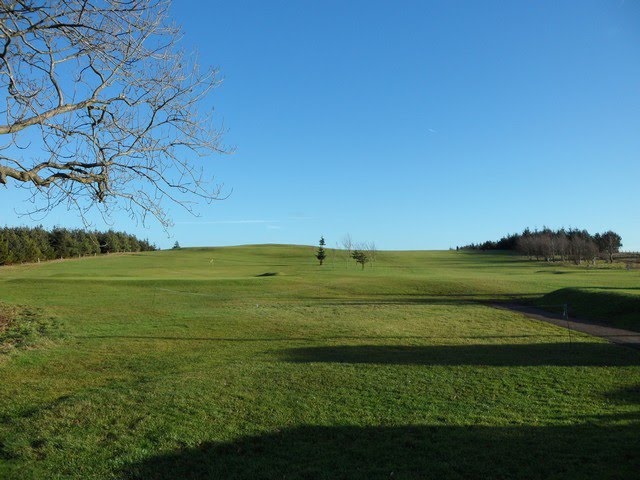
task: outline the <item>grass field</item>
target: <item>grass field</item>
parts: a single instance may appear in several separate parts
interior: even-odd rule
[[[104,257],[0,268],[0,302],[16,311],[38,312],[47,321],[30,333],[29,342],[6,349],[0,358],[0,478],[6,479],[355,478],[637,478],[640,467],[640,352],[525,318],[518,314],[492,308],[490,303],[509,300],[547,306],[569,303],[573,313],[596,317],[618,326],[640,330],[640,272],[614,268],[589,269],[529,262],[510,255],[451,252],[383,252],[363,271],[330,250],[326,265],[318,267],[311,247],[247,246],[210,249],[190,249]]]

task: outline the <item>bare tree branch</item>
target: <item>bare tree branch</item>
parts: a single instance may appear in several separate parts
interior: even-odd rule
[[[108,215],[109,208],[119,206],[143,222],[150,214],[166,226],[171,223],[162,206],[165,198],[191,210],[194,199],[220,200],[220,188],[205,181],[195,159],[229,151],[221,144],[221,130],[213,127],[210,114],[201,115],[197,107],[219,82],[216,70],[201,71],[196,63],[176,47],[181,32],[166,20],[170,0],[61,0],[54,2],[31,0],[11,0],[0,2],[0,84],[5,100],[0,106],[0,134],[4,140],[0,145],[0,184],[14,183],[31,189],[34,207],[31,211],[45,213],[61,204],[77,210],[83,218],[93,207]]]

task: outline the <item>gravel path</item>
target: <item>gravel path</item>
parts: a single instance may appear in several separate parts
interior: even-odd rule
[[[555,325],[606,339],[610,342],[638,349],[640,349],[640,333],[632,331],[606,326],[602,324],[591,321],[579,319],[572,319],[566,320],[560,315],[551,313],[537,308],[513,304],[495,304],[494,307],[513,311],[521,313],[530,318],[551,323]]]

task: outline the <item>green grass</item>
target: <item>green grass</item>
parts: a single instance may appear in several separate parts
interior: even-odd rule
[[[0,478],[154,479],[207,478],[632,478],[640,469],[640,352],[536,321],[489,306],[496,301],[524,301],[545,305],[568,303],[613,324],[638,328],[639,272],[612,268],[588,269],[529,262],[509,255],[448,252],[381,252],[374,266],[361,270],[330,250],[324,267],[317,266],[310,246],[250,246],[229,248],[177,250],[0,268],[0,299],[8,305],[23,305],[54,319],[63,335],[27,348],[14,348],[0,359]],[[611,309],[611,294],[624,299]]]
[[[0,355],[6,354],[11,352],[15,349],[32,347],[44,340],[56,334],[56,328],[55,320],[48,316],[44,312],[33,309],[27,306],[0,304]]]
[[[559,289],[544,295],[537,303],[544,305],[568,304],[569,316],[576,316],[580,318],[591,319],[620,328],[636,331],[640,331],[640,287],[609,287],[600,286],[596,287],[575,288],[571,287]]]

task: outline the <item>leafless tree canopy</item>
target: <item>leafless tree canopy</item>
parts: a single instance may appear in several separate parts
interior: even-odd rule
[[[190,209],[195,196],[210,200],[219,198],[219,190],[203,179],[193,162],[196,157],[224,151],[220,141],[220,132],[212,126],[210,115],[200,115],[196,106],[218,82],[215,70],[201,72],[193,57],[177,49],[180,31],[167,23],[168,0],[0,0],[0,88],[4,94],[0,103],[0,184],[15,184],[32,189],[34,204],[32,212],[46,212],[60,204],[77,209],[83,217],[90,208],[96,207],[103,213],[117,204],[142,221],[151,214],[166,226],[169,221],[161,205],[163,198],[168,198]]]

